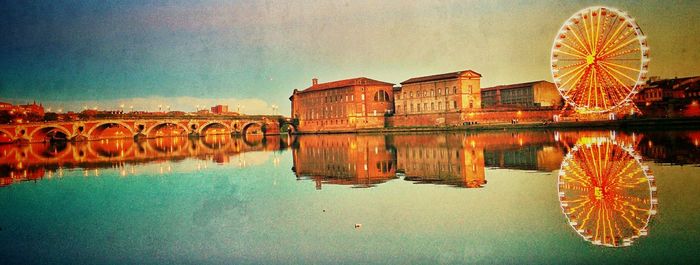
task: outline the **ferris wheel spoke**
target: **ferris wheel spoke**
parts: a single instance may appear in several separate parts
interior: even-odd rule
[[[633,49],[629,49],[621,51],[608,55],[607,55],[603,58],[606,60],[612,60],[616,57],[617,57],[640,51],[640,49],[638,48],[631,48]],[[640,60],[637,58],[633,59],[626,59],[629,60]],[[619,59],[623,59],[623,60],[625,59],[621,58]]]
[[[586,57],[584,56],[579,55],[570,53],[560,50],[556,50],[556,52],[564,54],[577,58],[585,60]]]
[[[570,30],[573,35],[579,44],[585,49],[586,53],[591,53],[591,49],[585,45],[576,32],[577,31],[573,28],[569,27]],[[578,28],[577,26],[576,28]]]
[[[636,69],[622,65],[610,62],[601,61],[602,64],[608,65],[624,69],[632,71],[640,72],[641,71],[640,69]]]
[[[610,47],[612,49],[603,52],[603,53],[599,56],[604,57],[620,49],[621,49],[635,41],[637,41],[637,38],[632,38],[622,43],[624,44],[616,45],[614,48]]]
[[[629,80],[633,83],[636,84],[637,82],[637,80],[627,75],[626,74],[619,71],[614,68],[606,66],[605,64],[600,65],[602,66],[608,70],[610,70],[614,72],[623,77],[624,77]]]
[[[558,76],[560,78],[562,78],[572,73],[577,72],[586,67],[587,66],[583,64],[578,66],[577,67],[570,70],[566,72],[565,73]]]
[[[577,53],[582,57],[579,58],[584,58],[588,55],[578,49],[569,45],[564,42],[560,43],[564,46],[565,46],[571,50]]]
[[[590,49],[589,50],[593,53],[595,53],[595,51],[591,41],[591,35],[587,21],[588,19],[587,20],[588,15],[584,15],[586,16],[582,16],[583,25],[585,32],[585,39],[587,44]]]
[[[567,82],[564,83],[560,86],[563,87],[567,87],[566,85],[573,80],[575,80],[571,87],[573,88],[569,90],[570,91],[572,91],[574,87],[575,88],[577,84],[585,73],[586,68],[581,68],[581,69],[577,71],[577,72],[574,76],[574,78],[568,79]],[[568,94],[568,90],[567,93]]]
[[[599,11],[597,14],[596,32],[595,35],[595,49],[593,50],[598,51],[599,49],[600,34],[601,22],[601,18],[602,16]],[[596,14],[595,12],[594,14]]]
[[[608,45],[615,40],[620,32],[626,25],[626,23],[622,22],[624,23],[620,23],[620,24],[613,34],[614,35],[610,36],[601,49],[603,51],[605,51],[606,50]]]

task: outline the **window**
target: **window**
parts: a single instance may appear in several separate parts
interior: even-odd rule
[[[354,95],[351,95],[351,101],[354,101]]]
[[[363,93],[361,96],[361,100],[363,100],[364,102],[365,97]]]
[[[431,102],[431,110],[432,110],[436,109],[433,107],[435,107],[433,102],[432,104]]]
[[[456,87],[453,87],[453,94],[457,94],[457,90]]]
[[[390,101],[388,93],[387,93],[383,90],[378,90],[374,95],[374,101],[384,102],[386,101]]]
[[[453,108],[455,109],[459,108],[457,106],[457,102],[455,101],[453,101]]]

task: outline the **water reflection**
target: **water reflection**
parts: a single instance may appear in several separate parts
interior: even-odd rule
[[[163,174],[172,171],[170,161],[178,161],[190,158],[215,162],[221,164],[233,162],[244,168],[249,163],[245,157],[244,152],[261,151],[274,151],[288,148],[288,138],[276,136],[248,136],[241,138],[228,135],[208,135],[200,138],[174,137],[155,138],[136,142],[130,139],[108,139],[97,141],[70,143],[72,142],[56,142],[41,144],[15,145],[0,145],[0,186],[6,186],[19,181],[36,180],[46,177],[50,178],[55,176],[62,177],[65,170],[77,168],[83,169],[83,176],[99,176],[101,168],[109,168],[118,169],[122,176],[136,174],[136,166],[140,164],[155,163],[160,163],[159,172]],[[198,170],[206,167],[206,163],[197,163]],[[231,157],[238,157],[232,161]]]
[[[554,140],[552,133],[544,131],[531,131],[529,132],[494,132],[473,134],[461,133],[376,135],[359,135],[353,134],[341,135],[301,136],[296,139],[293,151],[294,163],[294,171],[298,179],[306,179],[314,181],[317,189],[321,189],[323,184],[350,185],[357,188],[367,188],[394,179],[401,179],[418,184],[431,184],[465,188],[480,188],[486,186],[485,168],[490,167],[514,169],[536,170],[549,172],[557,168],[564,154],[564,150],[561,144]]]
[[[582,237],[593,244],[614,247],[630,246],[635,239],[647,235],[649,222],[652,216],[656,214],[656,205],[654,177],[646,166],[641,163],[641,156],[636,153],[633,147],[637,145],[637,137],[620,136],[612,131],[609,136],[587,136],[579,139],[562,161],[558,180],[559,198],[562,209],[572,228]]]
[[[624,137],[646,159],[664,163],[683,164],[700,164],[700,131],[656,131],[634,132],[586,131],[529,131],[507,132],[493,132],[468,133],[464,132],[421,134],[361,134],[285,136],[266,136],[256,135],[239,138],[226,135],[210,135],[195,139],[183,137],[165,137],[136,142],[130,139],[108,139],[97,141],[74,143],[61,142],[41,144],[17,145],[0,145],[0,185],[5,186],[21,180],[37,180],[43,177],[62,176],[64,169],[80,168],[85,170],[84,175],[98,175],[101,168],[116,168],[124,175],[134,174],[138,164],[162,163],[162,173],[169,173],[168,161],[178,161],[190,158],[218,163],[231,163],[240,167],[250,166],[251,161],[244,153],[254,151],[274,151],[292,148],[293,170],[299,180],[311,180],[318,190],[325,185],[345,185],[358,188],[370,188],[385,182],[398,180],[421,184],[443,185],[462,188],[482,188],[488,185],[488,168],[551,172],[559,168],[565,154],[583,138],[606,137],[618,142]],[[277,153],[272,152],[272,165],[279,165],[280,159]],[[208,163],[198,163],[197,169],[205,168]]]

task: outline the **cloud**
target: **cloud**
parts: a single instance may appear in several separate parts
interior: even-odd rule
[[[197,109],[208,109],[213,106],[218,105],[228,105],[230,111],[237,111],[238,106],[240,106],[240,111],[245,114],[272,114],[272,104],[264,100],[256,98],[202,98],[186,96],[177,97],[173,97],[151,96],[153,97],[141,97],[103,100],[76,100],[36,102],[42,103],[47,110],[56,111],[60,109],[65,112],[70,111],[79,111],[86,107],[89,108],[97,108],[101,110],[120,110],[124,104],[124,110],[128,111],[132,109],[135,111],[156,111],[160,110],[167,111],[169,106],[171,110],[191,112]],[[9,102],[16,104],[27,104],[27,100],[14,99]],[[282,113],[287,112],[285,107]],[[278,109],[277,113],[281,113]]]

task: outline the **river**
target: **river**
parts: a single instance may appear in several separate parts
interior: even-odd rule
[[[700,131],[687,130],[671,131],[596,131],[532,131],[455,132],[420,134],[354,134],[251,137],[237,138],[220,134],[197,138],[160,138],[137,142],[126,138],[87,142],[20,145],[0,145],[0,241],[5,249],[0,257],[1,264],[429,264],[496,263],[500,264],[545,263],[661,263],[672,264],[698,262],[697,250],[700,246]]]

